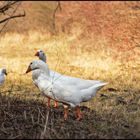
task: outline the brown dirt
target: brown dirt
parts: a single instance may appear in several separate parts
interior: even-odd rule
[[[92,110],[84,106],[80,106],[83,114],[83,118],[81,121],[77,121],[74,114],[73,109],[70,110],[68,120],[65,121],[63,118],[63,109],[61,105],[58,109],[52,108],[48,109],[44,101],[34,100],[21,100],[16,97],[9,97],[1,95],[0,100],[0,137],[6,139],[27,139],[25,138],[34,139],[46,138],[53,139],[53,138],[60,139],[70,139],[68,138],[79,139],[103,138],[107,139],[108,138],[138,138],[140,135],[133,131],[134,125],[129,124],[128,120],[122,117],[121,120],[117,120],[113,119],[113,114],[115,113],[115,109],[110,112],[103,112],[103,114],[99,111]],[[98,101],[111,100],[106,96],[100,96]],[[120,102],[116,102],[117,106],[123,104]],[[123,106],[127,106],[124,103]],[[46,124],[46,129],[44,128]],[[135,124],[136,131],[137,129]]]

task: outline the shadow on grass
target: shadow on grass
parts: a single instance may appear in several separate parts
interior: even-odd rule
[[[48,109],[45,102],[40,100],[22,100],[16,97],[12,97],[0,95],[0,138],[4,138],[5,139],[9,138],[14,139],[23,139],[27,138],[32,139],[41,139],[46,138],[50,139],[54,138],[61,139],[66,139],[70,138],[79,139],[79,138],[83,139],[88,138],[88,139],[95,138],[137,138],[137,136],[133,135],[129,130],[129,126],[120,126],[112,123],[109,118],[104,117],[97,112],[86,107],[82,106],[81,108],[83,115],[83,120],[79,121],[76,121],[74,110],[70,110],[68,120],[64,122],[63,115],[63,107],[61,106],[57,109],[52,108]],[[106,111],[104,116],[109,116]],[[106,129],[104,127],[108,126]]]

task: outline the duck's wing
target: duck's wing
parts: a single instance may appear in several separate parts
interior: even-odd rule
[[[52,81],[56,82],[57,83],[61,83],[66,86],[70,86],[72,88],[77,88],[79,90],[85,89],[90,87],[94,85],[95,84],[99,83],[102,81],[94,80],[88,80],[75,77],[67,76],[68,75],[63,75],[57,72],[50,70],[50,75],[52,79]]]

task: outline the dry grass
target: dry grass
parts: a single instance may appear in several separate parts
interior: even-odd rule
[[[98,35],[96,37],[91,33],[85,32],[86,27],[79,23],[73,23],[71,33],[69,34],[61,32],[57,35],[52,36],[48,33],[44,33],[38,30],[30,31],[26,34],[16,33],[7,33],[0,38],[0,61],[1,59],[0,67],[6,67],[8,74],[4,85],[0,87],[1,96],[0,97],[0,106],[1,110],[0,115],[0,137],[3,138],[140,138],[140,97],[139,93],[140,89],[139,85],[140,77],[139,71],[140,67],[140,63],[139,55],[140,51],[138,47],[124,51],[123,48],[113,49],[118,47],[118,44],[109,40],[106,36]],[[37,59],[34,55],[37,49],[41,49],[45,51],[49,67],[54,70],[70,76],[74,76],[86,79],[94,79],[109,82],[109,84],[100,91],[95,98],[88,102],[81,105],[87,106],[82,108],[84,116],[83,120],[79,122],[75,120],[74,112],[70,111],[69,120],[65,121],[63,119],[63,111],[61,104],[59,109],[47,109],[45,98],[41,96],[39,90],[32,84],[31,73],[25,76],[24,74],[29,64],[32,60]],[[86,37],[84,39],[83,37],[84,32]]]
[[[106,56],[105,46],[100,49],[92,50],[92,52],[86,51],[79,47],[75,49],[71,48],[71,44],[75,38],[71,40],[72,36],[61,35],[52,37],[36,32],[31,32],[28,37],[20,34],[7,34],[0,39],[1,47],[1,57],[0,55],[1,62],[0,67],[6,67],[8,71],[5,84],[1,88],[1,102],[2,114],[1,122],[3,122],[0,131],[1,137],[6,138],[76,138],[79,136],[82,138],[139,138],[139,115],[140,111],[139,108],[140,104],[139,87],[139,78],[140,76],[138,70],[140,65],[136,65],[137,60],[133,61],[125,62],[120,61],[120,59],[113,59],[113,57]],[[31,78],[31,74],[25,75],[24,74],[30,61],[37,59],[34,54],[37,49],[41,49],[46,52],[48,59],[48,64],[50,68],[57,71],[69,75],[89,79],[97,79],[110,82],[104,89],[102,89],[92,101],[82,104],[87,107],[91,108],[82,112],[85,114],[83,121],[79,122],[75,121],[74,113],[71,112],[69,118],[68,122],[64,122],[62,113],[63,109],[61,108],[57,110],[51,109],[48,120],[47,127],[44,131],[45,120],[48,110],[44,98],[40,94],[39,90],[33,85]],[[26,120],[24,112],[27,113]],[[103,41],[102,45],[106,45]],[[77,122],[79,126],[77,129]],[[44,112],[44,115],[40,114]],[[19,111],[23,114],[18,113]],[[33,116],[33,120],[31,120]]]

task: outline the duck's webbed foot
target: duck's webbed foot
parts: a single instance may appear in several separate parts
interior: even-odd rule
[[[76,116],[78,121],[79,121],[83,118],[82,117],[80,109],[80,106],[76,106]]]

